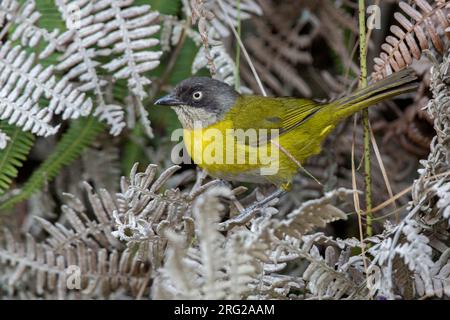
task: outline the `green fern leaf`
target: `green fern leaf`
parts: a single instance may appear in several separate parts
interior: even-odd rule
[[[42,188],[46,182],[50,181],[57,175],[61,168],[68,165],[76,159],[82,152],[105,127],[95,117],[91,116],[73,122],[71,126],[61,139],[56,147],[55,151],[41,164],[39,168],[35,170],[31,176],[21,189],[20,193],[8,199],[0,205],[0,209],[4,209],[9,207],[28,198],[34,193]]]
[[[179,0],[136,0],[134,3],[135,5],[150,4],[153,10],[155,10],[161,13],[161,14],[170,15],[177,15],[179,12],[181,8],[181,1]]]
[[[0,122],[0,130],[6,133],[10,139],[5,149],[0,150],[0,194],[2,194],[8,189],[12,181],[18,174],[18,168],[21,167],[33,145],[34,137],[30,132],[23,132],[20,128],[10,125],[3,121],[4,122]]]

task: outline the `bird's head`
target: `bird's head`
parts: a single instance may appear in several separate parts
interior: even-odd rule
[[[227,112],[235,103],[239,95],[234,89],[225,83],[217,80],[206,77],[191,77],[181,82],[175,87],[171,93],[155,101],[155,105],[168,106],[172,107],[177,114],[180,121],[184,128],[190,129],[199,126],[203,128],[222,120]]]

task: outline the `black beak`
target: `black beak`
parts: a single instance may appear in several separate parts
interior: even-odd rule
[[[172,94],[170,94],[163,97],[162,97],[154,102],[155,105],[166,106],[178,106],[183,104],[179,99]]]

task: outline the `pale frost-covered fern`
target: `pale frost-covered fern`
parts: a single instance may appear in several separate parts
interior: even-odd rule
[[[212,19],[211,23],[214,28],[219,32],[220,36],[224,38],[230,35],[229,26],[227,22],[227,15],[231,21],[234,26],[237,26],[239,20],[243,21],[248,19],[252,17],[252,15],[262,15],[262,11],[257,1],[251,0],[243,0],[239,1],[231,0],[221,0],[223,7],[223,11],[217,0],[203,0],[205,9],[210,11],[214,15],[216,19]],[[191,5],[193,7],[192,3],[197,0],[191,0]]]
[[[52,110],[49,108],[40,108],[38,102],[39,98],[46,96],[48,99],[52,93],[57,93],[55,79],[52,75],[52,69],[49,67],[45,69],[40,65],[34,63],[34,54],[29,55],[19,46],[13,46],[8,42],[0,46],[0,119],[5,120],[10,124],[14,124],[21,127],[25,131],[30,131],[35,134],[45,136],[51,135],[57,132],[59,126],[53,127],[50,123],[52,116]],[[55,97],[54,104],[58,104],[58,97]]]
[[[223,44],[219,42],[219,44],[211,47],[210,53],[214,64],[216,68],[216,73],[215,78],[224,82],[232,86],[236,82],[235,71],[235,64],[227,52]],[[195,74],[201,69],[207,66],[208,61],[205,55],[205,51],[204,47],[201,47],[198,52],[193,62],[192,67],[192,73]]]
[[[351,194],[352,191],[344,189],[340,189],[328,193],[323,197],[318,199],[307,201],[298,208],[287,215],[285,219],[278,224],[275,230],[277,235],[286,234],[298,237],[307,233],[318,227],[324,227],[329,223],[339,220],[346,220],[347,218],[346,214],[341,210],[333,205],[332,202],[337,198],[343,199]]]
[[[450,183],[446,183],[442,185],[438,185],[435,187],[436,193],[439,198],[439,199],[436,205],[441,211],[442,209],[442,215],[445,219],[449,219],[449,224],[450,222]]]
[[[449,114],[449,69],[450,62],[448,52],[441,64],[436,64],[432,69],[431,86],[433,93],[433,98],[427,105],[427,111],[433,119],[437,135],[433,139],[430,147],[431,151],[427,159],[422,161],[423,168],[418,169],[420,176],[414,183],[412,189],[413,205],[408,214],[399,225],[392,229],[387,237],[378,245],[373,248],[374,261],[380,268],[379,294],[392,298],[404,292],[399,292],[398,287],[413,286],[413,282],[419,286],[412,292],[417,296],[442,296],[444,291],[436,278],[443,263],[435,262],[437,254],[434,249],[440,250],[444,254],[441,246],[437,245],[442,237],[441,232],[445,235],[448,228],[448,174],[449,166],[448,135],[450,131]],[[447,272],[444,268],[443,275]]]
[[[112,51],[113,54],[119,54],[121,55],[103,66],[107,70],[113,73],[114,79],[127,79],[128,86],[132,93],[137,98],[130,101],[135,104],[140,115],[141,123],[149,136],[153,138],[153,135],[148,118],[148,114],[141,101],[147,96],[148,86],[152,81],[144,74],[154,69],[160,64],[159,60],[162,54],[162,51],[151,51],[150,49],[159,44],[159,40],[153,36],[159,31],[160,26],[154,23],[160,14],[154,11],[150,11],[151,6],[147,5],[129,7],[135,0],[126,0],[124,1],[105,1],[101,4],[107,6],[111,7],[95,15],[95,20],[99,22],[105,23],[105,31],[107,36],[98,42],[100,47],[108,47],[113,46]]]
[[[146,97],[146,88],[151,82],[145,73],[157,67],[162,52],[149,50],[160,42],[152,36],[159,30],[159,25],[154,25],[159,13],[151,11],[149,5],[133,6],[133,0],[123,0],[119,1],[105,0],[90,1],[78,0],[71,1],[65,0],[58,0],[57,3],[68,30],[59,37],[59,42],[67,46],[61,61],[57,66],[58,70],[67,72],[67,78],[71,80],[80,79],[83,83],[78,90],[85,91],[93,91],[97,99],[97,106],[95,112],[99,119],[107,122],[111,126],[110,133],[117,136],[125,126],[123,107],[106,99],[104,92],[108,82],[99,72],[100,67],[112,72],[115,79],[127,79],[128,86],[132,94],[136,96],[135,102],[145,129],[149,136],[152,136],[148,115],[142,103],[142,99]],[[100,58],[113,55],[113,59],[102,65]],[[72,8],[78,8],[77,12],[73,12]]]
[[[14,23],[16,26],[10,38],[13,41],[20,40],[22,45],[34,48],[44,40],[46,44],[46,48],[39,53],[39,58],[43,59],[51,55],[56,50],[62,48],[58,41],[59,30],[55,29],[50,32],[47,29],[39,27],[37,24],[41,16],[40,12],[36,11],[36,4],[35,0],[27,0],[21,7],[16,0],[12,0],[10,1],[3,1],[0,5],[0,11],[6,12],[7,20],[10,25]],[[8,30],[7,26],[5,26],[5,32]]]
[[[106,56],[110,54],[110,50],[106,49],[97,49],[94,47],[98,41],[106,36],[103,23],[96,23],[94,17],[97,1],[94,3],[82,0],[57,0],[56,3],[68,30],[60,36],[60,41],[68,47],[60,59],[62,61],[55,67],[60,71],[66,72],[65,77],[70,80],[74,80],[77,78],[84,83],[77,88],[84,92],[92,90],[96,94],[97,105],[95,110],[95,114],[100,120],[105,121],[110,125],[110,133],[117,136],[125,126],[124,118],[124,114],[121,106],[107,103],[104,96],[103,89],[106,85],[107,81],[101,78],[96,68],[101,63],[95,60],[102,56]]]
[[[102,12],[96,14],[95,21],[105,23],[104,29],[106,34],[105,38],[100,39],[98,43],[100,47],[106,47],[113,46],[112,53],[121,55],[102,67],[113,73],[114,78],[119,79],[127,79],[129,88],[141,100],[147,96],[147,92],[144,87],[151,83],[150,79],[144,75],[146,72],[152,70],[158,66],[162,52],[147,50],[159,44],[159,40],[153,37],[159,30],[161,26],[153,24],[159,15],[158,12],[150,11],[150,6],[148,5],[129,7],[135,0],[123,0],[119,1],[105,1],[103,5],[107,5],[111,8],[104,8]]]
[[[217,231],[219,216],[225,207],[219,199],[233,196],[230,190],[222,186],[210,189],[197,199],[194,204],[193,211],[196,223],[196,230],[199,246],[183,249],[179,236],[172,235],[173,240],[165,266],[159,270],[160,276],[156,279],[153,297],[157,299],[165,298],[186,299],[210,299],[241,298],[244,292],[248,290],[248,283],[253,281],[258,272],[253,264],[253,260],[246,250],[241,240],[237,234],[227,245],[226,238]]]

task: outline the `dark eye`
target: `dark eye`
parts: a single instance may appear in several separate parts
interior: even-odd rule
[[[195,91],[197,92],[194,92],[192,96],[194,100],[197,100],[198,101],[202,99],[203,95],[204,94],[200,91]]]

